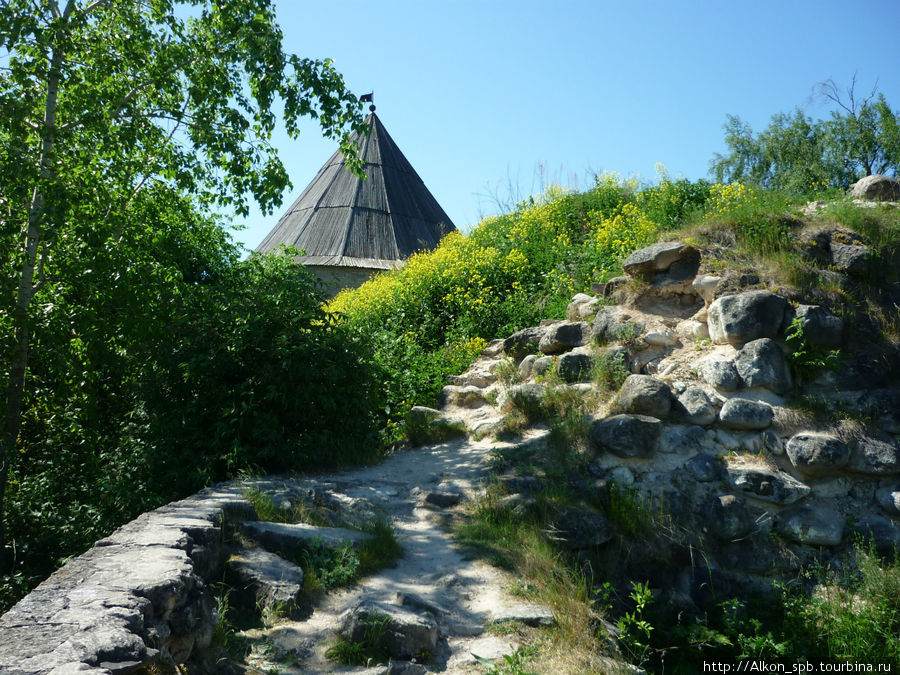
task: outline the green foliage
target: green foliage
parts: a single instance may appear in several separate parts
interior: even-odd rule
[[[356,290],[342,292],[329,306],[344,324],[373,340],[377,362],[387,375],[384,385],[389,419],[387,441],[399,440],[403,417],[414,404],[433,405],[448,375],[463,371],[488,340],[505,336],[550,316],[562,316],[572,295],[619,272],[621,260],[637,248],[654,242],[661,226],[649,214],[672,225],[703,204],[709,191],[706,184],[665,178],[659,185],[639,190],[637,183],[606,174],[597,178],[596,187],[583,193],[570,193],[551,187],[544,196],[521,203],[512,213],[483,220],[467,237],[457,232],[447,236],[435,251],[411,257],[402,269],[380,275]]]
[[[591,380],[601,395],[608,396],[619,391],[627,378],[631,374],[625,365],[625,356],[621,353],[602,352],[594,357],[592,365]]]
[[[647,661],[650,648],[650,637],[654,628],[644,615],[646,609],[654,601],[648,583],[632,582],[632,590],[628,597],[634,602],[634,610],[626,612],[618,620],[616,625],[620,633],[619,644],[624,650],[630,661],[640,667]]]
[[[270,0],[186,3],[121,1],[91,3],[13,0],[0,4],[0,30],[7,59],[0,75],[0,241],[0,298],[0,385],[6,393],[0,449],[0,558],[9,576],[3,591],[32,584],[64,560],[136,514],[251,464],[282,470],[337,448],[327,437],[335,401],[303,411],[311,420],[300,420],[294,386],[309,384],[327,391],[324,379],[336,374],[345,384],[362,361],[358,345],[325,320],[308,278],[277,261],[239,261],[242,252],[230,242],[210,210],[220,207],[245,214],[250,196],[270,212],[289,181],[270,139],[277,119],[293,137],[300,117],[317,117],[325,133],[346,146],[352,130],[362,124],[361,108],[329,61],[313,61],[284,53]],[[368,422],[373,406],[366,404],[357,430]]]
[[[431,420],[409,414],[404,421],[403,428],[403,435],[412,446],[419,446],[427,444],[439,443],[458,436],[465,435],[466,431],[465,425],[460,422],[456,422],[441,418]]]
[[[872,95],[859,102],[854,97],[855,78],[846,100],[832,80],[819,84],[820,92],[836,106],[828,121],[814,120],[797,109],[791,114],[779,113],[773,116],[768,127],[758,135],[737,116],[728,116],[725,126],[725,141],[729,151],[728,155],[716,154],[711,164],[711,172],[718,182],[749,182],[762,187],[802,195],[813,195],[836,189],[844,190],[853,182],[864,176],[877,173],[896,175],[900,169],[900,133],[898,129],[898,112],[891,109],[883,95]]]
[[[326,650],[326,657],[348,666],[367,666],[386,663],[391,656],[383,644],[383,640],[390,622],[390,618],[387,614],[368,613],[359,618],[364,627],[364,636],[359,642],[353,642],[342,636],[338,638],[337,642]]]
[[[787,361],[794,377],[798,384],[811,380],[824,370],[837,370],[840,366],[840,349],[828,350],[821,346],[809,343],[805,337],[801,317],[795,317],[785,333],[785,341],[791,350],[787,354]]]
[[[537,653],[537,649],[533,647],[519,646],[512,654],[504,654],[502,658],[502,663],[496,664],[489,660],[473,653],[475,660],[487,669],[488,675],[534,675],[534,671],[528,670],[525,668],[527,661]]]

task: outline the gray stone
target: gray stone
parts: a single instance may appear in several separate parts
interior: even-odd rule
[[[584,549],[599,546],[606,543],[614,537],[614,531],[608,520],[602,515],[594,511],[577,508],[572,508],[567,510],[555,520],[548,533],[550,538],[565,548],[572,550]]]
[[[727,471],[729,480],[733,486],[748,495],[763,501],[785,505],[794,503],[806,497],[811,491],[810,487],[787,474],[778,470],[747,467],[728,467]]]
[[[446,385],[441,391],[438,398],[440,405],[445,406],[453,405],[465,408],[477,408],[486,405],[488,402],[485,395],[485,389],[470,385],[466,386]],[[429,423],[434,421],[440,417],[440,415],[435,416],[430,413],[426,416],[430,418]],[[422,408],[428,411],[434,410],[433,409],[416,406],[416,408]]]
[[[843,468],[848,462],[850,455],[850,448],[837,437],[828,434],[812,432],[802,432],[792,436],[786,445],[786,452],[793,466],[803,475],[810,478],[817,478],[833,474]]]
[[[463,496],[458,490],[446,488],[438,488],[427,493],[424,501],[428,504],[441,508],[449,508],[457,505],[462,501]]]
[[[436,420],[441,417],[443,413],[439,410],[424,406],[413,406],[408,415],[409,422],[415,424],[428,424]]]
[[[595,448],[601,452],[609,452],[623,458],[636,457],[648,457],[654,454],[659,445],[663,425],[658,419],[642,415],[622,414],[595,421],[591,427],[590,438]]]
[[[643,338],[646,343],[652,346],[670,347],[674,346],[677,342],[676,336],[669,330],[663,330],[661,331],[654,331],[646,333]]]
[[[719,390],[728,392],[737,390],[741,383],[741,379],[732,361],[728,359],[718,356],[713,356],[704,359],[697,363],[695,367],[698,375],[703,381]]]
[[[503,351],[509,356],[517,360],[524,358],[527,354],[537,352],[539,344],[548,327],[540,326],[538,327],[531,327],[521,330],[506,338],[503,342]]]
[[[596,298],[588,294],[580,293],[575,295],[567,307],[566,317],[570,321],[577,321],[584,320],[592,316],[596,313],[600,301]]]
[[[599,310],[592,324],[592,338],[600,343],[633,339],[642,335],[645,329],[643,321],[631,321],[631,315],[626,311],[614,306],[606,306]]]
[[[845,469],[858,473],[877,476],[892,475],[900,473],[900,454],[895,444],[868,437],[865,437],[856,441]]]
[[[227,564],[234,577],[236,590],[248,597],[250,607],[266,607],[283,608],[289,610],[297,606],[302,595],[303,573],[299,567],[275,554],[259,548],[241,548],[232,555]]]
[[[835,546],[841,543],[845,526],[844,519],[836,511],[826,506],[798,505],[781,512],[778,516],[776,529],[781,534],[798,543],[814,546]]]
[[[851,275],[860,276],[866,275],[871,268],[874,258],[872,250],[868,246],[837,243],[834,242],[830,245],[832,266],[837,270]]]
[[[722,463],[715,457],[706,453],[700,453],[687,462],[685,466],[693,478],[700,482],[712,482],[720,480],[723,476],[724,470]]]
[[[821,306],[815,305],[799,305],[796,309],[786,313],[785,329],[795,317],[800,319],[800,326],[803,331],[804,340],[808,343],[828,347],[836,347],[841,344],[843,336],[843,321]]]
[[[237,528],[242,534],[266,549],[288,551],[307,546],[316,541],[330,548],[338,548],[348,544],[356,546],[373,539],[373,535],[344,528],[324,527],[301,523],[280,523],[260,521],[242,521],[237,524]]]
[[[873,174],[865,177],[850,186],[849,195],[855,198],[873,201],[900,201],[900,180],[897,178],[879,174]]]
[[[556,622],[555,616],[550,608],[542,605],[530,604],[518,604],[500,608],[492,613],[491,617],[493,622],[500,623],[498,622],[512,621],[519,622],[532,627],[546,627],[553,626]]]
[[[629,255],[622,264],[624,272],[633,276],[642,276],[654,273],[667,271],[673,264],[682,260],[699,262],[699,252],[693,247],[682,242],[661,242],[638,250]]]
[[[620,487],[630,487],[634,484],[635,480],[633,473],[627,466],[618,466],[611,469],[608,474],[609,482],[614,485]]]
[[[542,406],[545,389],[544,385],[537,383],[525,383],[512,386],[507,394],[509,400],[520,410],[530,417],[534,417],[539,416]]]
[[[882,555],[890,555],[900,550],[900,530],[895,522],[878,515],[867,515],[855,521],[852,526],[853,532],[874,545],[877,552]]]
[[[827,226],[803,233],[798,242],[800,250],[808,257],[822,266],[832,268],[823,272],[828,276],[844,274],[855,275],[866,274],[869,270],[873,259],[872,252],[866,241],[857,232],[838,226]],[[843,289],[846,285],[845,279],[834,278]]]
[[[740,430],[755,430],[764,429],[770,426],[774,416],[773,408],[769,404],[759,401],[753,401],[745,399],[734,398],[726,401],[719,413],[719,419],[722,425],[729,429]]]
[[[38,673],[113,672],[96,666],[102,662],[119,671],[134,662],[146,667],[159,651],[146,645],[151,642],[181,662],[187,662],[210,644],[213,628],[212,599],[205,584],[216,577],[200,577],[200,573],[221,574],[215,561],[224,560],[223,538],[214,521],[221,521],[226,510],[236,513],[238,504],[249,505],[242,497],[238,486],[218,486],[140,516],[80,556],[69,561],[0,618],[0,673]]]
[[[436,646],[438,638],[438,625],[431,615],[420,615],[400,607],[378,603],[362,603],[346,614],[341,632],[346,639],[353,642],[360,642],[374,631],[369,627],[375,624],[384,624],[377,644],[386,650],[394,658],[407,659],[418,656],[424,652],[432,652]]]
[[[692,281],[692,286],[697,294],[702,298],[707,306],[714,300],[716,290],[723,279],[722,277],[709,275],[699,275]]]
[[[590,327],[587,323],[580,321],[571,323],[561,323],[548,327],[540,341],[538,347],[543,354],[557,354],[586,344],[590,341],[591,331]]]
[[[766,290],[755,290],[733,295],[724,296],[715,300],[708,309],[708,323],[711,340],[717,344],[729,343],[737,346],[750,341],[765,337],[772,338],[776,337],[781,327],[784,314],[788,304],[784,298]]]
[[[554,358],[550,356],[540,356],[535,359],[532,366],[532,374],[536,377],[544,374],[552,368],[554,363]]]
[[[878,489],[875,494],[878,505],[889,515],[896,516],[900,515],[900,486],[892,486],[890,487],[883,487]]]
[[[666,418],[671,410],[672,400],[672,392],[665,383],[649,375],[641,375],[631,374],[624,382],[613,403],[614,409],[627,413],[646,415],[659,418]]]
[[[709,445],[709,438],[705,429],[696,425],[680,425],[668,424],[664,426],[661,441],[659,445],[659,452],[670,454],[676,453],[683,454],[701,451]]]
[[[717,413],[705,391],[699,387],[693,386],[689,386],[677,397],[677,401],[680,406],[679,417],[684,421],[690,424],[704,426],[712,424],[717,417]]]
[[[506,655],[514,653],[517,649],[518,645],[500,637],[492,636],[474,641],[469,647],[469,651],[473,656],[473,662],[479,662],[476,657],[490,661],[496,661]]]
[[[582,382],[590,379],[593,361],[590,354],[575,351],[571,351],[559,356],[557,363],[557,372],[563,380],[569,383]]]
[[[733,495],[714,496],[710,501],[706,503],[701,511],[705,523],[715,537],[725,541],[731,541],[745,537],[755,529],[755,520],[740,500]]]
[[[764,387],[778,394],[784,394],[790,389],[791,380],[784,353],[774,340],[767,338],[761,338],[747,343],[741,348],[734,362],[734,366],[747,387]]]
[[[529,354],[522,359],[522,360],[519,364],[517,370],[520,378],[526,380],[530,378],[533,374],[533,365],[537,358],[536,354]]]

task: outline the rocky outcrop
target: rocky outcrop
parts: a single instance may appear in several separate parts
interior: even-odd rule
[[[849,192],[850,196],[859,199],[874,201],[900,201],[900,179],[884,175],[874,174],[865,177],[850,186]]]
[[[729,343],[736,346],[762,338],[775,338],[779,333],[787,306],[787,302],[784,298],[766,290],[757,290],[718,298],[710,306],[708,312],[708,322],[710,338],[716,345]]]

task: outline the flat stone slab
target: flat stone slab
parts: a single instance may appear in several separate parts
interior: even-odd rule
[[[372,535],[357,531],[344,528],[326,527],[317,526],[301,523],[289,524],[258,521],[242,521],[236,524],[239,531],[263,547],[270,550],[289,550],[293,548],[308,546],[314,541],[319,541],[328,548],[339,548],[348,544],[356,546],[373,539]]]
[[[518,604],[500,608],[492,613],[491,618],[492,622],[516,621],[532,627],[538,627],[542,626],[546,627],[554,625],[556,621],[555,617],[551,609],[543,605],[531,604]]]
[[[228,559],[228,566],[242,589],[253,596],[254,603],[263,607],[281,607],[288,609],[295,607],[300,599],[304,577],[301,568],[275,554],[260,548],[241,548]]]
[[[493,662],[501,658],[505,655],[514,653],[519,645],[499,637],[490,636],[474,641],[469,648],[473,662],[480,662],[478,658]]]
[[[780,471],[760,468],[742,468],[728,467],[728,477],[733,486],[748,495],[764,501],[781,504],[791,504],[804,498],[811,492],[811,488],[788,474]]]

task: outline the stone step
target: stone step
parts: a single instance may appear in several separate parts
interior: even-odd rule
[[[227,564],[237,591],[250,607],[271,608],[288,611],[296,607],[300,600],[304,576],[302,570],[294,564],[275,554],[260,548],[241,548],[229,557]]]
[[[271,551],[289,551],[307,547],[316,540],[329,548],[339,548],[349,544],[355,547],[373,539],[372,535],[358,531],[335,527],[324,527],[301,523],[290,524],[259,521],[239,521],[236,526],[239,532],[262,547]]]

